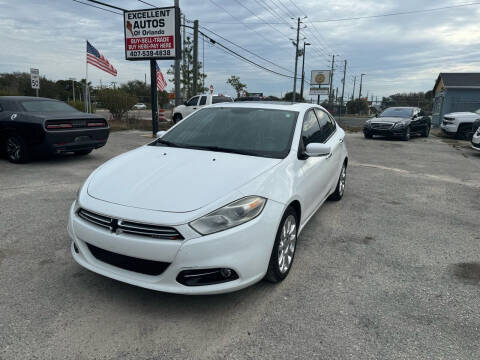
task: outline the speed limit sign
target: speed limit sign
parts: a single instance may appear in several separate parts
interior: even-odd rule
[[[34,89],[40,89],[40,84],[39,69],[30,68],[31,80],[31,88]]]

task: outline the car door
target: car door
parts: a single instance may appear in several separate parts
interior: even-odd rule
[[[345,132],[338,127],[333,117],[327,112],[319,108],[315,108],[315,112],[317,116],[321,130],[323,143],[331,147],[331,152],[327,159],[325,170],[329,172],[328,191],[336,187],[343,163],[344,151],[343,153]]]
[[[200,98],[198,106],[198,108],[200,108],[206,105],[207,101],[207,97],[206,95],[202,95]]]
[[[421,113],[420,109],[416,108],[418,109],[414,109],[413,114],[412,120],[410,126],[411,133],[412,132],[419,132],[423,131],[424,127],[424,123],[423,118],[421,115]]]
[[[197,106],[199,101],[200,96],[195,96],[190,99],[189,99],[185,105],[185,116],[187,116],[197,110]]]
[[[313,109],[309,109],[305,114],[303,122],[298,154],[299,172],[299,183],[298,190],[303,202],[305,211],[305,215],[304,219],[308,219],[327,196],[329,179],[328,168],[329,159],[326,157],[308,157],[302,156],[307,145],[311,143],[319,143],[323,142],[322,134],[318,120]]]

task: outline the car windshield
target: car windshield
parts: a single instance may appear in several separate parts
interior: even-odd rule
[[[394,117],[407,118],[412,116],[413,114],[413,109],[409,108],[389,108],[385,110],[378,116],[381,117]]]
[[[151,145],[181,147],[224,152],[237,153],[246,155],[276,158],[285,158],[289,152],[297,118],[299,112],[270,109],[225,107],[227,108],[205,108],[194,113]]]
[[[40,100],[34,100],[32,101],[25,101],[21,102],[22,107],[28,112],[79,112],[76,109],[68,105],[63,102],[58,101]]]

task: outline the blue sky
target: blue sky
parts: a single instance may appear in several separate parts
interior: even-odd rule
[[[366,73],[363,92],[380,97],[398,92],[423,91],[431,89],[439,72],[480,72],[479,60],[480,26],[479,21],[480,5],[462,7],[424,13],[348,21],[319,22],[334,19],[381,14],[462,4],[468,1],[442,0],[385,0],[381,2],[369,0],[358,1],[348,0],[266,0],[261,3],[254,0],[180,0],[181,8],[188,20],[198,19],[200,24],[282,67],[278,68],[222,41],[243,55],[263,65],[283,73],[288,69],[293,73],[294,63],[294,48],[289,39],[295,37],[294,22],[289,16],[308,16],[301,36],[313,45],[307,48],[306,74],[315,69],[328,69],[330,65],[329,55],[337,54],[338,63],[333,86],[341,88],[343,60],[347,58],[346,96],[351,94],[354,74]],[[124,60],[123,27],[122,16],[85,6],[69,0],[0,0],[0,38],[2,46],[0,53],[0,72],[29,71],[29,67],[38,67],[41,74],[56,80],[72,77],[85,78],[85,39],[89,40],[119,70],[116,78],[89,66],[89,79],[95,84],[123,83],[134,79],[143,80],[148,68],[148,62],[132,62]],[[238,75],[251,92],[262,92],[278,96],[292,90],[293,81],[262,71],[227,54],[222,49],[205,42],[205,70],[208,76],[205,85],[213,84],[216,92],[234,95],[233,89],[225,82],[230,75]],[[136,0],[103,0],[120,7],[130,9],[149,7]],[[170,6],[174,1],[146,0],[159,6]],[[172,61],[162,61],[158,63],[165,73]],[[200,59],[202,56],[202,43],[200,43]]]

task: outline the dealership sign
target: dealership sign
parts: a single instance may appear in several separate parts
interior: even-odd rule
[[[329,88],[310,88],[310,95],[328,95],[329,93]]]
[[[330,71],[328,70],[312,70],[311,75],[311,82],[310,80],[311,85],[329,85],[330,83]]]
[[[141,10],[125,11],[124,16],[125,52],[125,56],[127,60],[174,59],[178,59],[181,57],[180,40],[180,10],[175,7],[164,7]]]

